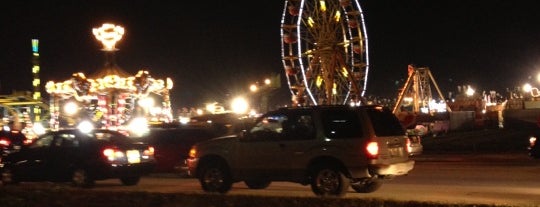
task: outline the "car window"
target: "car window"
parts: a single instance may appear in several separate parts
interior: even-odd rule
[[[325,132],[325,136],[331,139],[335,139],[356,138],[362,137],[362,126],[357,112],[352,110],[323,110],[321,114],[324,132]]]
[[[307,114],[301,114],[303,115],[296,114],[298,115],[293,115],[289,116],[287,120],[282,123],[283,132],[285,140],[302,140],[311,139],[315,137],[315,131],[311,115]]]
[[[278,115],[270,115],[262,118],[256,123],[254,127],[250,129],[250,134],[252,134],[253,139],[260,140],[269,140],[278,139],[282,137],[283,128],[282,123],[287,120],[287,116],[280,114]]]
[[[117,144],[126,144],[132,142],[127,137],[119,133],[108,132],[104,131],[96,131],[91,134],[91,136],[95,137],[98,141],[99,140],[110,142]]]
[[[366,108],[366,111],[372,123],[376,136],[393,136],[404,135],[405,131],[397,118],[389,109],[380,107],[376,107],[374,108]]]
[[[59,147],[77,147],[79,146],[79,142],[76,138],[76,136],[75,134],[67,133],[61,133],[63,134],[58,134],[56,139],[54,142],[54,146]]]
[[[33,142],[29,147],[30,148],[39,148],[46,147],[50,146],[53,140],[54,136],[51,134],[47,135],[45,135],[42,137]]]

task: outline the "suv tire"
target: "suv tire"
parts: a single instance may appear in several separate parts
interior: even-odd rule
[[[199,176],[199,181],[204,191],[209,192],[217,192],[222,194],[227,192],[231,189],[232,185],[232,178],[227,168],[223,162],[213,162],[211,161],[206,163],[202,163],[202,164]]]
[[[321,196],[335,196],[340,197],[345,195],[350,185],[350,181],[341,171],[334,167],[325,166],[321,166],[316,168],[313,172],[313,174],[311,182],[311,186],[312,190],[316,195]]]

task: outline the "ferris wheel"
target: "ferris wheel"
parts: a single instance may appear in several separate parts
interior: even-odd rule
[[[282,58],[287,80],[292,97],[293,104],[300,105],[326,105],[361,104],[366,88],[369,69],[368,44],[363,12],[357,0],[286,0],[283,12],[281,26],[282,48]]]

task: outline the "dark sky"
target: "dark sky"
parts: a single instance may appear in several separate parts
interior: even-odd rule
[[[121,50],[116,53],[117,64],[129,73],[135,74],[139,69],[148,69],[153,77],[161,79],[171,77],[175,84],[172,93],[173,107],[201,105],[204,101],[219,100],[247,89],[248,85],[273,73],[283,74],[280,47],[280,24],[284,2],[279,0],[267,0],[254,2],[219,0],[197,1],[148,1],[144,0],[78,1],[67,3],[60,1],[12,1],[0,14],[0,38],[2,50],[0,54],[0,94],[7,94],[14,90],[31,90],[31,38],[40,39],[40,53],[42,86],[48,80],[61,81],[69,79],[72,73],[79,72],[90,74],[102,67],[105,61],[101,45],[91,33],[92,29],[107,22],[122,25],[127,32],[117,46]],[[407,65],[411,63],[423,67],[429,67],[443,91],[455,90],[458,85],[469,84],[481,90],[496,90],[504,94],[505,88],[511,88],[533,80],[536,73],[540,72],[540,18],[536,1],[468,0],[366,0],[360,1],[366,20],[370,48],[371,70],[367,94],[377,96],[396,97],[398,89],[406,77]],[[276,96],[289,102],[290,96],[286,92]]]

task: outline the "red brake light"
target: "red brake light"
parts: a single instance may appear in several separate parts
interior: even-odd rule
[[[152,156],[154,155],[154,151],[155,151],[154,147],[150,146],[149,145],[148,149],[144,150],[143,154],[147,156]]]
[[[10,141],[7,139],[0,139],[0,145],[3,146],[9,146],[10,145]]]
[[[411,143],[411,139],[409,138],[405,139],[407,140],[406,143],[407,151],[409,154],[412,150]]]
[[[366,146],[366,150],[370,158],[374,159],[378,157],[379,150],[378,143],[376,142],[369,142]]]
[[[114,154],[114,149],[110,148],[107,148],[103,150],[103,155],[104,155],[108,157],[113,156]]]
[[[105,148],[103,151],[103,155],[106,156],[109,161],[113,161],[119,158],[123,158],[124,157],[124,153],[121,151],[117,150],[113,148]]]

